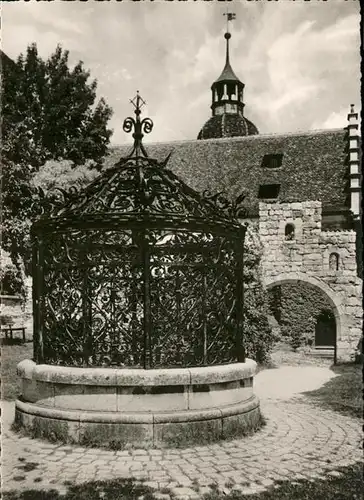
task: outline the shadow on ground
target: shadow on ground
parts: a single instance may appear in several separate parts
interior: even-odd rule
[[[359,364],[349,363],[346,364],[329,366],[331,370],[337,375],[327,382],[319,389],[302,393],[313,401],[321,406],[347,415],[362,418],[363,414],[363,366]]]
[[[277,481],[274,486],[263,492],[254,494],[244,494],[238,490],[228,493],[220,491],[211,484],[211,492],[201,495],[201,500],[335,500],[358,500],[362,498],[363,486],[363,467],[360,463],[342,469],[326,479],[287,481]],[[166,489],[158,493],[142,483],[135,483],[129,479],[117,479],[106,481],[93,481],[77,485],[70,485],[68,491],[63,494],[55,490],[42,491],[38,490],[29,490],[21,492],[13,491],[3,493],[3,500],[157,500],[163,498],[169,498],[169,491]],[[229,489],[234,488],[234,484],[230,484]],[[198,487],[194,490],[198,493]]]

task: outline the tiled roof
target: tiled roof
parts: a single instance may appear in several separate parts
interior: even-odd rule
[[[227,61],[223,70],[221,74],[217,80],[216,79],[215,83],[223,81],[235,81],[240,82],[239,78],[237,77],[232,69],[230,64],[229,61]]]
[[[0,56],[1,66],[4,67],[5,65],[10,66],[14,66],[15,64],[15,63],[6,53],[1,50],[0,51]]]
[[[167,168],[171,169],[193,188],[199,191],[207,189],[214,192],[225,191],[230,198],[234,198],[245,189],[247,193],[246,203],[251,215],[258,212],[258,196],[259,186],[263,184],[280,184],[279,201],[322,200],[324,210],[333,209],[343,210],[349,208],[347,150],[347,133],[345,129],[330,130],[280,135],[259,135],[243,137],[151,144],[146,146],[149,156],[159,159],[163,159],[172,152]],[[120,157],[128,154],[130,146],[113,147],[105,161],[107,167],[115,164]],[[261,167],[265,154],[283,154],[281,167],[273,169]]]
[[[241,136],[254,135],[259,133],[258,130],[254,124],[246,118],[238,114],[232,114],[224,113],[224,114],[211,117],[202,128],[198,135],[198,139],[208,139],[230,137],[237,137]]]

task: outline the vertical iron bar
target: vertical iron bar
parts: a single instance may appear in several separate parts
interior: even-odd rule
[[[203,328],[203,365],[207,365],[207,327],[206,314],[207,310],[206,303],[206,292],[207,284],[206,271],[206,267],[205,265],[202,269],[203,275],[203,281],[202,302],[202,306]]]
[[[245,362],[244,333],[244,250],[245,228],[239,232],[239,236],[235,242],[236,273],[236,358],[238,362]]]
[[[91,341],[89,331],[90,333],[90,310],[89,303],[90,299],[89,297],[88,274],[88,267],[85,267],[83,272],[82,293],[82,306],[83,328],[83,362],[85,366],[88,366],[88,361],[91,354]],[[84,263],[86,262],[86,258],[84,256]]]
[[[182,327],[181,329],[181,294],[180,289],[181,283],[180,276],[180,272],[178,268],[176,268],[175,294],[176,298],[176,320],[175,322],[176,326],[176,330],[178,341],[180,340],[182,336],[185,332],[184,331]],[[185,355],[182,349],[182,354],[180,360],[182,357],[183,364],[184,366],[185,362]]]
[[[40,364],[44,362],[44,352],[43,337],[44,319],[43,315],[44,291],[43,273],[44,263],[43,240],[40,237],[35,237],[33,249],[33,275],[34,279],[33,286],[33,315],[34,357],[36,363]]]
[[[39,324],[39,304],[38,281],[38,271],[39,249],[39,243],[37,238],[33,235],[32,242],[32,274],[33,278],[32,289],[32,295],[33,317],[33,356],[36,363],[38,363],[38,348],[39,344],[38,340]],[[6,334],[7,337],[7,331]]]
[[[151,313],[151,305],[150,282],[150,250],[146,232],[144,230],[142,237],[142,251],[143,273],[143,294],[144,296],[143,305],[144,342],[144,370],[152,367],[151,359],[151,328],[152,324]]]
[[[138,341],[140,336],[139,332],[137,311],[138,297],[137,281],[140,267],[138,251],[139,246],[137,236],[133,228],[131,231],[132,245],[131,245],[130,268],[130,313],[131,317],[129,326],[132,340],[131,351],[133,359],[133,364],[140,366],[143,358],[140,354],[140,346]]]

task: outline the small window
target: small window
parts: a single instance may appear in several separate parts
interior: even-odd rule
[[[266,154],[263,158],[262,163],[262,167],[264,168],[268,168],[273,169],[281,167],[282,164],[283,154]]]
[[[285,227],[285,239],[286,241],[290,241],[294,240],[295,236],[295,229],[294,225],[289,223]]]
[[[329,269],[334,271],[338,271],[339,269],[339,254],[334,252],[330,254],[329,259]]]
[[[267,184],[265,185],[260,185],[259,187],[258,198],[263,199],[272,199],[277,198],[280,190],[280,184]]]

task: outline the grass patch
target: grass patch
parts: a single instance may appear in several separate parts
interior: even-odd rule
[[[33,355],[33,342],[23,344],[5,345],[1,345],[1,399],[8,400],[15,400],[21,393],[21,381],[16,372],[17,364],[25,359],[32,359]]]
[[[325,385],[318,389],[313,391],[303,393],[315,402],[326,408],[348,415],[360,418],[363,416],[363,380],[362,365],[351,363],[336,365],[329,367],[337,376],[328,381]]]
[[[57,489],[45,490],[31,489],[23,491],[11,491],[2,493],[2,500],[138,500],[142,498],[145,500],[157,500],[156,491],[142,483],[137,483],[130,479],[115,479],[117,480],[99,481],[92,481],[84,483],[80,485],[70,485],[66,493],[60,493]]]

